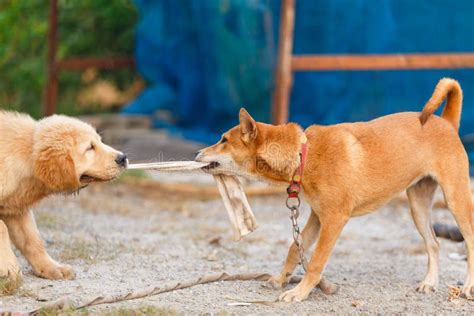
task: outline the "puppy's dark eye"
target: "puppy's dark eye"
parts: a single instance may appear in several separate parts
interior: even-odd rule
[[[95,148],[94,144],[92,142],[89,147],[88,147],[86,151],[94,150]]]
[[[221,143],[226,143],[228,140],[226,137],[222,137]]]

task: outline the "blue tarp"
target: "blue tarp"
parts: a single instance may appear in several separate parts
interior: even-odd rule
[[[237,114],[240,107],[246,107],[253,116],[262,121],[270,121],[270,108],[278,35],[280,0],[135,0],[140,13],[136,44],[136,58],[138,70],[148,82],[148,88],[122,111],[127,114],[143,113],[155,116],[155,127],[165,127],[188,138],[207,143],[215,142],[221,133],[237,123]],[[470,0],[379,0],[297,0],[294,47],[294,54],[453,52],[474,51],[474,1]],[[464,88],[465,98],[460,134],[467,139],[474,133],[474,70],[469,70],[316,72],[295,73],[291,97],[290,119],[306,126],[313,124],[331,124],[344,121],[368,120],[382,115],[400,111],[419,111],[430,96],[435,85],[440,78],[446,76],[458,79]]]

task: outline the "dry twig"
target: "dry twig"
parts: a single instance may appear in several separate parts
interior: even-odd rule
[[[29,312],[30,315],[39,315],[43,310],[52,311],[59,311],[63,310],[72,311],[87,307],[103,304],[108,304],[147,297],[159,294],[187,288],[197,285],[223,281],[247,281],[251,280],[260,281],[267,281],[272,275],[264,273],[245,273],[232,275],[224,272],[224,273],[203,276],[196,279],[192,279],[181,282],[175,282],[159,287],[150,287],[145,289],[132,291],[126,293],[107,296],[100,296],[90,299],[84,300],[77,302],[72,298],[63,298],[45,305],[40,308]],[[325,294],[333,294],[338,290],[336,285],[326,281],[322,284],[318,285]],[[301,277],[295,276],[290,279],[290,283],[297,283],[301,281]]]

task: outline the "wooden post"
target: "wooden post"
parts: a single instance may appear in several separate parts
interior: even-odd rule
[[[57,26],[57,17],[58,13],[57,0],[50,0],[49,5],[49,17],[48,42],[47,63],[46,67],[47,75],[46,84],[44,93],[43,108],[43,115],[46,116],[53,114],[56,110],[56,105],[58,85],[58,71],[56,57],[57,45],[58,41]]]
[[[376,70],[431,69],[451,69],[474,68],[474,53],[466,52],[458,52],[456,53],[428,53],[418,54],[414,53],[410,54],[368,54],[362,55],[358,54],[342,55],[292,55],[292,71],[363,71]]]
[[[280,19],[279,41],[278,48],[278,56],[276,74],[276,81],[272,103],[272,123],[277,125],[286,123],[288,121],[289,113],[289,101],[292,82],[292,58],[293,36],[295,13],[295,0],[282,0]]]

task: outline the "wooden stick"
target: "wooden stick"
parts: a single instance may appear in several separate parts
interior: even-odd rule
[[[175,282],[162,286],[158,286],[150,287],[145,289],[130,291],[124,294],[117,294],[106,296],[99,296],[76,303],[74,299],[70,298],[62,298],[47,304],[37,309],[30,311],[28,315],[38,315],[45,311],[59,311],[63,310],[72,311],[87,307],[103,304],[107,304],[142,298],[173,291],[188,288],[197,285],[223,281],[247,281],[251,280],[260,281],[268,281],[272,275],[265,273],[245,273],[232,275],[225,272],[216,274],[203,276],[196,279],[192,279],[180,282]],[[327,295],[336,293],[338,289],[337,285],[330,283],[326,280],[324,284],[319,284],[318,287]],[[299,283],[301,280],[301,276],[293,276],[288,283]]]
[[[230,220],[234,236],[234,240],[238,241],[244,236],[254,231],[257,227],[256,220],[239,179],[235,176],[220,174],[213,174],[214,178],[216,182],[222,199]],[[189,171],[202,169],[210,163],[190,161],[176,161],[174,162],[162,162],[152,163],[132,164],[128,165],[128,169],[137,170],[137,169],[144,170],[167,171]]]
[[[129,164],[126,169],[135,170],[146,170],[165,171],[169,172],[182,171],[186,171],[199,170],[208,165],[210,163],[191,161],[172,161],[168,162],[143,163],[133,164]]]

